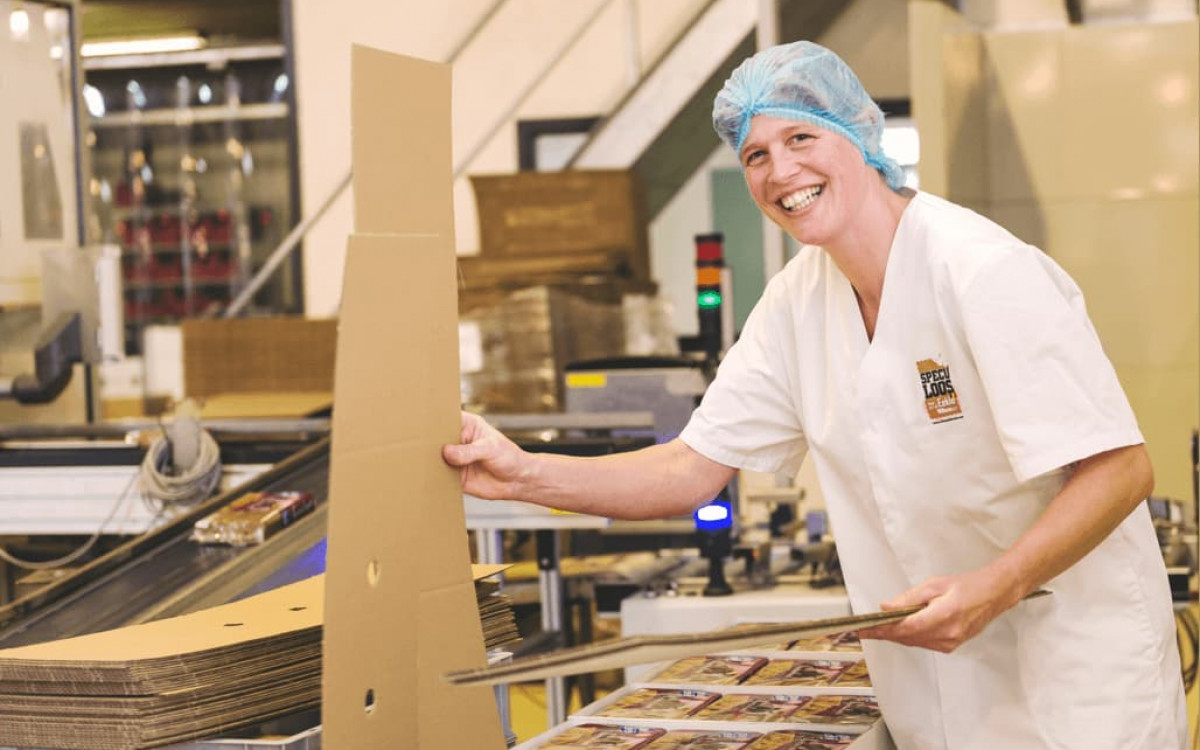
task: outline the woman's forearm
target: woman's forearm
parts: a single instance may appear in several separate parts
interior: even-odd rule
[[[1079,462],[1073,473],[1039,519],[1012,546],[1008,551],[989,566],[1008,584],[1012,604],[1069,568],[1104,540],[1153,489],[1153,470],[1144,445],[1136,445],[1101,453]]]
[[[689,513],[701,503],[714,497],[733,477],[735,470],[710,460],[677,439],[636,451],[591,458],[568,457],[550,454],[528,454],[522,468],[517,499],[569,511],[623,519],[649,519]]]

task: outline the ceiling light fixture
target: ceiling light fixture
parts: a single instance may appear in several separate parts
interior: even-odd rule
[[[10,33],[13,39],[17,41],[27,41],[29,37],[30,23],[28,12],[21,8],[18,8],[12,11],[9,17],[9,23]]]
[[[207,39],[197,34],[162,37],[119,39],[84,42],[81,49],[81,56],[88,57],[168,53],[200,50],[207,46]]]

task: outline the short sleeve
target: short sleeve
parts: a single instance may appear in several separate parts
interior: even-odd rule
[[[962,301],[963,328],[988,399],[1001,442],[1018,479],[1023,481],[1101,452],[1144,442],[1131,408],[1085,310],[1082,293],[1065,272],[1039,250],[1028,245],[998,250],[995,259],[984,266],[965,289]]]
[[[727,466],[769,473],[797,473],[807,448],[792,392],[796,380],[793,324],[783,285],[777,276],[748,318],[738,342],[730,348],[700,405],[679,437],[685,444],[710,459]]]

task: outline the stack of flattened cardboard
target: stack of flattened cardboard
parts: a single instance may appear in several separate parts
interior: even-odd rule
[[[324,575],[315,577],[230,604],[174,618],[44,644],[0,650],[0,745],[74,750],[128,750],[209,737],[320,706]],[[509,599],[501,593],[495,575],[508,566],[471,566],[488,650],[520,641]]]
[[[320,705],[321,629],[323,614],[323,578],[317,577],[241,601],[179,617],[80,637],[0,651],[0,746],[101,750],[134,750],[217,734]]]
[[[498,306],[476,310],[463,316],[463,320],[478,325],[483,367],[464,376],[470,401],[493,413],[562,411],[564,367],[571,362],[620,356],[626,353],[621,305],[591,302],[547,286],[536,286],[512,293]]]
[[[501,591],[499,583],[494,581],[477,580],[475,586],[481,624],[483,631],[485,648],[489,651],[514,645],[520,642],[521,638],[516,622],[511,599]]]

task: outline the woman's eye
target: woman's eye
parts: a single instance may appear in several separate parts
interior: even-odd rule
[[[798,133],[791,136],[789,140],[790,143],[795,144],[807,139],[811,138],[811,135],[807,133]]]
[[[765,157],[765,151],[758,150],[749,153],[746,155],[744,163],[748,166],[760,163]]]

